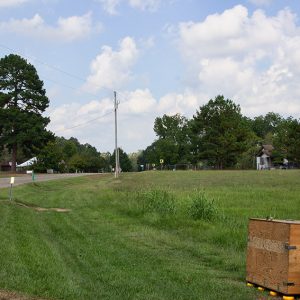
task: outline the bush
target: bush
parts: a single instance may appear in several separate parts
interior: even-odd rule
[[[195,220],[205,220],[209,221],[214,219],[216,217],[217,213],[217,209],[213,199],[209,200],[206,195],[203,191],[196,191],[191,197],[191,204],[188,210],[190,216]]]

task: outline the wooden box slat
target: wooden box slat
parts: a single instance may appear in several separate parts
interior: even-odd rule
[[[248,229],[247,265],[247,281],[284,294],[291,295],[300,294],[300,221],[282,220],[250,219]],[[292,249],[288,247],[293,245]]]

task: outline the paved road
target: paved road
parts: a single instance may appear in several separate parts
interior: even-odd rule
[[[69,178],[83,176],[94,175],[96,174],[90,173],[74,173],[70,174],[37,174],[35,177],[35,182],[39,182],[58,179],[63,178]],[[14,186],[28,183],[32,182],[32,178],[30,174],[26,174],[19,176],[15,177],[15,181]],[[10,186],[10,177],[6,177],[8,178],[0,178],[0,188],[5,188]]]

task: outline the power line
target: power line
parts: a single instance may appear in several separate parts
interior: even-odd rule
[[[56,71],[73,78],[83,82],[87,82],[85,81],[87,80],[77,75],[73,74],[58,67],[45,62],[40,59],[35,57],[31,55],[27,55],[21,52],[7,46],[3,44],[0,44],[0,47],[15,53],[19,54],[25,58],[34,60],[38,63],[45,66],[50,68]],[[111,92],[112,92],[112,89],[105,87],[96,86],[96,88],[103,88]]]
[[[79,127],[86,125],[92,122],[100,119],[114,112],[114,110],[112,110],[96,118],[92,119],[89,120],[80,124],[75,125],[71,127],[66,128],[61,130],[56,130],[56,132],[61,132],[73,129]]]
[[[43,61],[42,60],[31,55],[27,55],[23,53],[22,52],[7,46],[3,44],[0,44],[0,47],[19,54],[29,59],[33,59],[34,60],[40,64],[48,67],[51,68],[56,71],[73,78],[86,83],[86,79],[83,78],[77,75],[75,75],[69,72],[50,64]],[[48,78],[45,76],[42,77],[48,81],[52,82],[61,86],[70,89],[75,90],[78,89],[72,86],[63,84],[55,80]],[[110,92],[114,92],[112,89],[105,87],[96,86],[96,88],[103,88]],[[118,94],[127,98],[128,96],[123,93],[119,91],[118,90]],[[94,96],[98,96],[94,93],[90,93],[92,92],[85,91],[85,93]],[[127,102],[131,99],[128,99],[123,101],[123,102]]]
[[[2,44],[0,44],[0,48],[1,47],[8,50],[12,52],[19,53],[23,56],[27,58],[32,59],[39,63],[40,64],[48,67],[51,68],[56,71],[73,78],[84,82],[86,81],[85,79],[57,67],[43,61],[35,57],[28,55],[26,55],[7,46]],[[57,130],[56,132],[62,132],[66,131],[83,126],[100,119],[106,116],[114,111],[115,110],[112,110],[96,118],[91,119],[83,123],[78,124],[61,130]],[[47,80],[69,89],[77,89],[73,87],[68,85],[65,85],[61,83],[51,79],[44,77]],[[128,96],[121,92],[117,92],[122,95],[127,99],[122,101],[121,103],[119,100],[118,104],[123,104],[131,100],[129,99],[131,98],[127,98]],[[96,96],[95,94],[88,92],[84,92],[91,95]],[[112,91],[108,88],[104,88],[106,89]]]
[[[90,123],[94,121],[102,118],[114,112],[115,108],[110,111],[96,118],[92,119],[89,120],[83,123],[76,125],[75,125],[71,127],[60,130],[55,131],[57,132],[61,132],[65,131],[79,127],[83,126]],[[125,100],[124,99],[122,103],[119,99],[118,104],[118,105],[123,104],[131,100],[129,98]]]
[[[74,78],[81,81],[85,81],[86,80],[76,75],[70,73],[55,66],[49,64],[31,55],[26,55],[20,51],[18,51],[2,44],[0,44],[0,48],[1,47],[8,50],[13,52],[18,53],[23,56],[29,59],[33,59],[34,60],[40,64],[41,64],[48,67],[53,69],[66,75]]]
[[[78,88],[68,85],[63,84],[55,80],[48,78],[44,76],[41,76],[48,81],[52,82],[61,86],[67,88],[71,90],[75,90],[78,89]],[[97,95],[93,93],[86,91],[83,93],[91,95],[95,97],[97,97]]]

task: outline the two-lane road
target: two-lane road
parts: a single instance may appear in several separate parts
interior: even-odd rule
[[[64,178],[69,178],[83,176],[94,175],[96,174],[90,173],[69,173],[67,174],[36,174],[35,177],[35,182],[39,182]],[[15,176],[15,180],[14,185],[19,185],[28,183],[32,182],[32,178],[31,174],[26,174],[22,175]],[[0,188],[5,188],[10,186],[10,177],[5,177],[7,178],[0,178]]]

